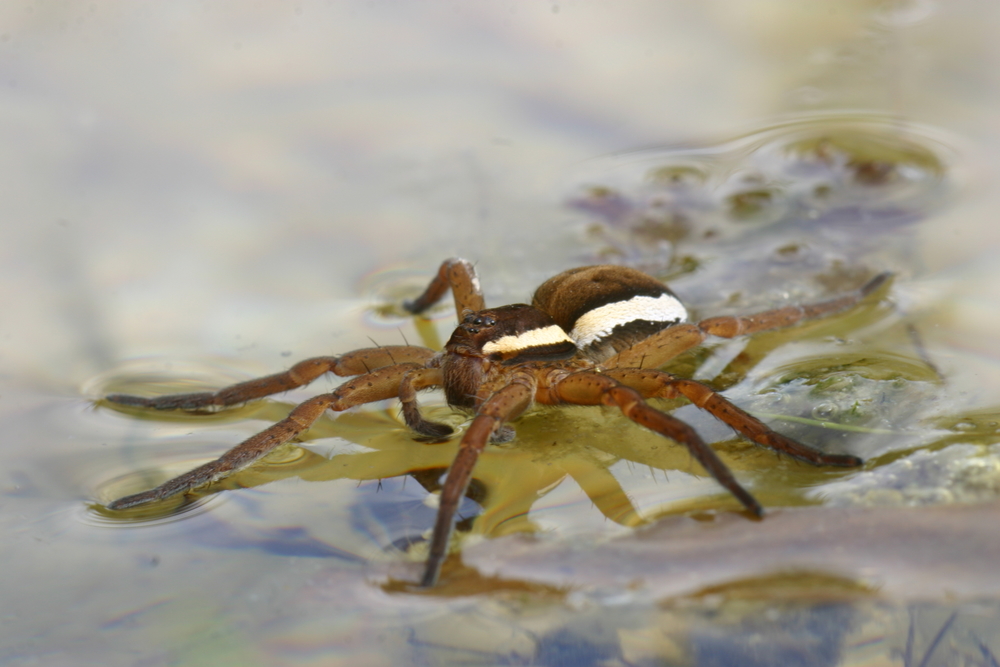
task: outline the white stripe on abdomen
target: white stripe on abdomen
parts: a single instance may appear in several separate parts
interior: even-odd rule
[[[596,340],[609,336],[615,327],[637,320],[670,323],[685,321],[687,317],[687,311],[677,298],[669,294],[663,294],[657,297],[635,296],[628,300],[610,303],[590,311],[578,318],[570,335],[580,348],[585,348]]]

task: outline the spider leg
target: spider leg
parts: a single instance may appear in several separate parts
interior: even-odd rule
[[[332,392],[311,398],[294,408],[286,418],[239,444],[215,460],[170,480],[152,490],[124,497],[107,504],[110,510],[119,510],[159,500],[188,491],[228,476],[252,464],[279,446],[307,430],[326,410],[339,411],[358,405],[395,397],[403,377],[408,373],[420,367],[414,363],[406,363],[381,368],[349,380]]]
[[[863,460],[853,455],[837,454],[828,454],[815,450],[772,430],[762,422],[738,407],[707,386],[697,381],[679,378],[664,372],[658,371],[622,368],[607,371],[607,375],[624,384],[635,389],[645,397],[655,397],[674,398],[682,396],[698,407],[706,411],[736,431],[754,442],[786,454],[798,460],[819,466],[856,467],[863,465]]]
[[[693,456],[712,477],[737,498],[744,507],[757,517],[763,516],[763,509],[756,499],[739,484],[727,466],[705,442],[692,427],[682,421],[647,404],[641,392],[620,382],[610,374],[583,371],[567,376],[550,389],[556,399],[561,402],[580,405],[605,405],[618,407],[627,418],[651,430],[674,440],[686,446]]]
[[[402,411],[406,424],[415,432],[421,435],[433,438],[442,438],[451,434],[453,430],[450,426],[430,421],[423,418],[417,405],[416,394],[418,390],[434,386],[442,386],[443,382],[441,368],[421,368],[405,374],[400,382],[398,395],[402,405]]]
[[[506,422],[518,416],[530,405],[534,394],[533,382],[528,378],[522,382],[515,381],[499,390],[483,403],[462,439],[457,454],[450,467],[439,497],[439,507],[430,544],[429,553],[421,586],[430,587],[436,583],[445,557],[455,515],[461,498],[465,495],[471,479],[473,470],[480,454],[490,440],[490,436]]]
[[[658,368],[683,352],[700,344],[709,336],[728,338],[791,326],[800,322],[832,315],[849,309],[877,290],[891,277],[891,273],[881,273],[860,288],[847,295],[815,304],[800,306],[788,306],[747,316],[727,316],[708,318],[696,324],[680,324],[671,326],[658,332],[607,360],[602,366],[606,368]]]
[[[189,410],[210,407],[223,407],[239,404],[306,385],[325,373],[331,372],[339,376],[354,376],[376,369],[404,363],[425,363],[436,353],[426,348],[411,346],[385,346],[358,350],[339,356],[309,358],[294,365],[287,371],[235,384],[213,392],[203,392],[166,395],[152,398],[122,394],[110,394],[103,399],[116,404],[164,410],[184,409]]]
[[[485,309],[485,302],[481,292],[479,281],[473,265],[465,259],[454,258],[443,261],[438,272],[426,289],[419,297],[403,304],[404,308],[414,314],[419,314],[439,301],[444,295],[448,288],[452,290],[456,311],[460,319],[466,311],[479,311]]]
[[[728,316],[709,318],[699,322],[698,327],[707,334],[727,338],[791,326],[799,322],[823,317],[847,310],[857,304],[866,296],[877,290],[891,277],[891,273],[886,272],[877,275],[860,288],[849,294],[838,298],[814,304],[797,306],[788,306],[747,316]]]

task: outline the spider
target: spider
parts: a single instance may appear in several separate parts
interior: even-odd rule
[[[754,516],[762,517],[763,508],[691,426],[645,402],[650,398],[685,398],[754,442],[816,466],[857,467],[864,462],[854,455],[821,453],[776,432],[702,383],[657,370],[668,361],[712,336],[730,338],[778,328],[847,310],[883,285],[891,274],[881,273],[850,294],[812,305],[783,307],[751,315],[714,317],[692,324],[682,303],[662,282],[637,270],[617,265],[588,266],[565,271],[545,282],[535,292],[531,305],[516,304],[486,309],[476,272],[466,259],[448,259],[419,297],[403,305],[413,315],[427,310],[451,289],[460,321],[441,353],[411,345],[375,347],[301,361],[286,371],[208,392],[166,395],[151,398],[119,394],[108,395],[105,400],[116,404],[161,410],[196,410],[236,405],[306,385],[325,373],[352,377],[331,392],[308,399],[293,409],[286,418],[241,443],[218,458],[147,491],[117,499],[107,505],[110,510],[121,510],[189,492],[241,470],[308,429],[323,413],[396,397],[401,401],[404,422],[418,436],[441,439],[453,433],[449,426],[424,419],[417,405],[417,391],[433,387],[443,388],[448,405],[474,413],[443,484],[421,585],[428,588],[437,582],[446,553],[458,504],[468,489],[477,459],[488,443],[508,442],[516,435],[509,423],[535,404],[612,405],[634,422],[684,445],[704,468]]]

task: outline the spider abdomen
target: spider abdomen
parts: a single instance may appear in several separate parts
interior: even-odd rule
[[[548,314],[570,337],[584,355],[598,362],[605,359],[662,329],[687,320],[687,311],[677,297],[661,282],[635,269],[612,265],[598,265],[569,270],[550,279],[536,290],[532,304],[536,308]]]

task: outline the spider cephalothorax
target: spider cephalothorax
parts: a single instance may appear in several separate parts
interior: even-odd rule
[[[288,417],[231,449],[218,459],[175,478],[154,489],[108,503],[110,510],[124,509],[193,490],[242,469],[308,429],[326,410],[340,411],[356,405],[399,397],[405,422],[418,435],[439,439],[452,433],[451,427],[424,419],[416,403],[417,390],[442,386],[449,405],[474,412],[444,483],[422,585],[434,585],[445,556],[458,503],[467,490],[477,458],[488,443],[513,439],[514,431],[508,424],[533,404],[611,405],[635,422],[686,446],[697,461],[754,515],[763,515],[760,505],[689,425],[645,403],[648,397],[685,398],[710,413],[752,441],[816,465],[851,467],[863,464],[857,456],[818,452],[774,431],[703,384],[657,370],[661,365],[713,335],[728,338],[786,326],[848,309],[885,282],[889,274],[880,274],[851,294],[817,304],[785,307],[743,317],[717,317],[689,324],[684,306],[663,283],[634,269],[609,265],[581,267],[557,275],[538,288],[530,305],[516,304],[486,310],[473,266],[463,259],[446,260],[422,296],[404,305],[412,313],[423,312],[451,289],[461,320],[442,352],[414,346],[391,346],[361,349],[340,356],[309,358],[284,372],[234,385],[217,391],[146,398],[127,395],[108,395],[109,402],[158,409],[200,409],[238,404],[305,385],[325,373],[352,377],[334,391],[311,398],[294,408]]]

